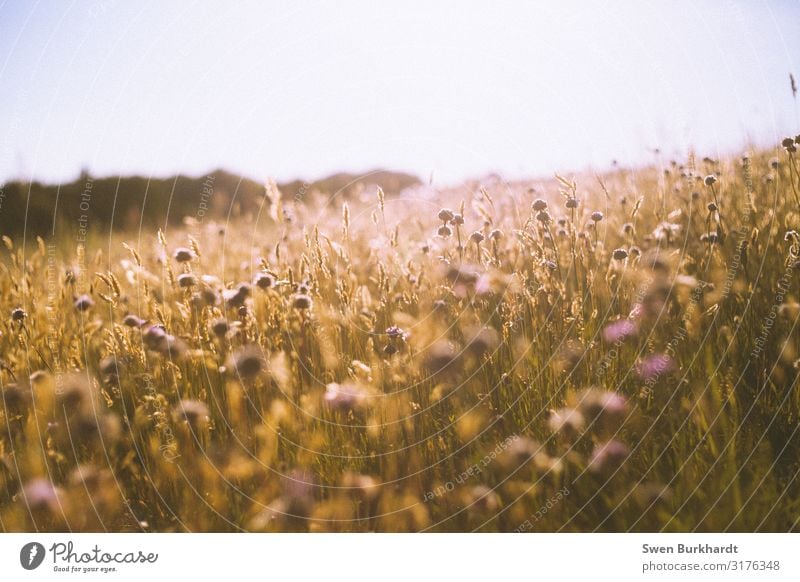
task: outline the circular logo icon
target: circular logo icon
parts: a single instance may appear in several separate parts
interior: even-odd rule
[[[23,568],[27,570],[33,570],[40,566],[45,557],[45,549],[43,545],[37,542],[30,542],[23,546],[20,552],[20,562]]]

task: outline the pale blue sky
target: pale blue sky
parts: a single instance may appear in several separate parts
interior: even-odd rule
[[[734,151],[748,141],[772,145],[784,135],[800,131],[787,75],[800,76],[800,7],[799,1],[553,2],[546,3],[434,2],[293,2],[289,3],[68,1],[0,1],[0,178],[21,177],[54,181],[74,178],[82,166],[101,176],[117,172],[162,176],[178,172],[196,174],[221,166],[255,178],[316,178],[335,171],[360,171],[379,166],[411,171],[441,182],[498,171],[508,177],[548,174],[555,170],[606,166],[612,158],[636,164],[649,160],[648,150],[659,145],[667,154],[681,155],[692,144],[705,156]]]

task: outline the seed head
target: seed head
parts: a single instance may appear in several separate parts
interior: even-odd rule
[[[265,290],[270,288],[274,286],[274,278],[267,273],[260,273],[256,275],[254,280],[254,284],[261,289]]]
[[[75,308],[80,312],[84,312],[88,310],[93,307],[94,303],[93,299],[88,295],[84,294],[77,298],[74,304]]]
[[[11,315],[13,321],[20,321],[24,320],[27,316],[27,314],[20,306],[12,310]]]
[[[167,335],[166,331],[162,325],[159,324],[148,327],[143,334],[142,338],[145,345],[150,349],[158,352],[165,341]]]
[[[619,467],[627,458],[629,454],[629,449],[625,444],[617,440],[613,439],[604,443],[598,443],[593,450],[589,466],[594,473],[606,469],[613,469]]]
[[[195,430],[206,427],[209,421],[209,410],[206,404],[198,400],[183,399],[173,409],[173,418],[178,422],[185,422],[191,426]]]
[[[455,216],[452,210],[446,208],[442,208],[438,214],[438,218],[445,223],[449,222],[453,220]]]
[[[449,226],[445,225],[440,226],[437,231],[438,235],[444,238],[446,238],[452,235],[452,231]]]
[[[706,186],[712,186],[717,182],[717,178],[713,175],[708,175],[704,178],[704,182]]]
[[[578,206],[578,200],[575,198],[568,198],[566,201],[565,205],[567,209],[576,209]]]
[[[193,257],[193,252],[189,249],[184,247],[180,247],[175,251],[174,256],[175,260],[181,263],[183,263],[191,261]]]
[[[306,294],[296,294],[293,298],[292,304],[293,308],[300,310],[309,310],[312,306],[312,300],[310,296]]]
[[[536,199],[532,204],[532,208],[534,212],[539,212],[543,211],[547,209],[547,202],[541,199]]]
[[[613,251],[612,255],[615,260],[621,261],[625,260],[628,256],[628,252],[625,249],[619,248]]]
[[[560,433],[569,436],[574,436],[580,433],[583,429],[585,422],[584,418],[580,411],[572,408],[563,408],[561,409],[552,411],[548,419],[548,423],[550,430],[554,433]]]
[[[68,416],[86,408],[91,402],[91,387],[85,374],[77,373],[71,373],[65,379],[60,392],[56,394],[56,402],[58,410],[64,410]]]
[[[347,383],[343,384],[335,383],[331,383],[326,386],[326,391],[323,398],[326,405],[332,409],[336,410],[345,411],[353,410],[363,405],[366,398],[366,393],[357,385],[353,383]]]
[[[190,273],[184,273],[178,276],[177,281],[180,287],[185,288],[189,288],[196,285],[197,281],[194,275]]]
[[[128,327],[141,327],[146,323],[146,321],[133,314],[128,314],[123,320],[123,324]]]
[[[218,319],[212,322],[211,327],[212,332],[218,337],[222,337],[226,335],[230,329],[230,327],[227,320],[223,319]]]
[[[603,213],[599,211],[594,211],[590,216],[591,220],[596,223],[602,221],[604,217]]]
[[[23,487],[23,495],[26,503],[34,511],[51,513],[55,514],[59,511],[60,505],[59,498],[61,491],[48,480],[39,478],[30,481]]]
[[[470,241],[476,244],[478,244],[484,241],[484,234],[479,231],[474,231],[470,236]]]
[[[223,297],[227,306],[230,308],[238,308],[244,305],[246,299],[250,296],[251,292],[250,286],[246,283],[242,283],[235,289],[223,290]]]
[[[231,367],[241,378],[248,379],[258,376],[264,368],[264,356],[261,348],[254,345],[248,345],[234,352],[231,358]]]

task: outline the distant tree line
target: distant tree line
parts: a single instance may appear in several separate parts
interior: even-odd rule
[[[268,208],[264,184],[220,170],[198,177],[179,176],[157,179],[136,176],[95,178],[84,171],[74,182],[52,185],[36,182],[10,182],[0,187],[0,232],[14,236],[24,233],[30,238],[68,232],[80,236],[87,231],[127,230],[181,223],[186,216],[198,219],[223,219]],[[380,185],[388,195],[396,194],[420,181],[413,175],[379,170],[359,176],[351,174],[337,174],[311,183],[298,180],[278,185],[285,199],[304,200],[314,192],[346,196],[368,184]]]

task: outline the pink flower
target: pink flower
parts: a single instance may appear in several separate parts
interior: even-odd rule
[[[590,470],[595,472],[603,470],[605,468],[612,468],[619,467],[627,458],[629,454],[629,449],[625,444],[617,440],[612,439],[604,443],[600,443],[596,445],[593,451],[589,465]]]
[[[628,319],[621,319],[614,322],[605,327],[602,333],[603,340],[607,343],[611,343],[622,342],[636,335],[637,329],[635,323]]]
[[[674,372],[677,368],[676,364],[672,357],[667,354],[655,354],[648,357],[641,361],[637,367],[637,372],[642,379],[647,380],[656,379],[660,376]]]

